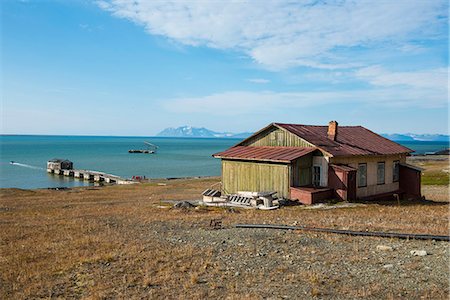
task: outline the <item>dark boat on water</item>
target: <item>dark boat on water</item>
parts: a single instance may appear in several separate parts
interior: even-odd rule
[[[148,150],[135,150],[131,149],[133,150],[128,150],[129,153],[139,153],[150,154],[154,154],[155,152],[156,151]]]
[[[144,141],[144,145],[145,143],[147,145],[147,149],[134,149],[128,150],[128,153],[136,153],[151,154],[155,154],[158,147],[158,146],[155,145],[151,143]]]

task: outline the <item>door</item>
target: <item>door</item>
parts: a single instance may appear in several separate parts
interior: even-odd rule
[[[347,174],[347,201],[352,201],[356,200],[356,170],[354,171],[348,171]]]
[[[319,166],[313,166],[312,178],[312,182],[313,186],[320,186],[321,172],[321,167]]]

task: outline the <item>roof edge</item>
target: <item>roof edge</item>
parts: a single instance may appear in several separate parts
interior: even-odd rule
[[[243,161],[254,161],[267,162],[278,163],[287,164],[291,164],[292,161],[286,160],[275,160],[267,159],[251,158],[247,158],[231,157],[215,156],[213,155],[214,158],[218,158],[226,160]]]
[[[313,153],[313,152],[318,150],[320,151],[321,150],[316,147],[306,147],[302,148],[298,147],[289,147],[267,146],[236,146],[234,147],[252,148],[278,148],[298,149],[302,149],[306,150],[305,152],[300,155],[296,155],[294,158],[290,159],[272,159],[268,158],[246,157],[242,157],[221,155],[221,154],[226,151],[216,153],[211,156],[215,158],[216,158],[232,160],[255,161],[263,161],[283,163],[287,163],[289,164],[298,159],[306,155]]]

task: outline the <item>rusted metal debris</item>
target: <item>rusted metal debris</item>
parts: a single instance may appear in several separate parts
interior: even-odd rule
[[[222,220],[220,219],[211,219],[210,222],[209,226],[213,229],[218,230],[218,229],[222,229],[223,228],[222,225]]]
[[[344,230],[324,228],[318,228],[302,226],[273,225],[263,224],[238,224],[234,226],[237,228],[270,229],[293,230],[299,230],[319,232],[329,233],[350,235],[355,236],[369,236],[390,238],[409,239],[427,240],[446,241],[450,241],[450,236],[446,235],[440,235],[418,234],[404,233],[382,232],[372,232],[360,231]]]

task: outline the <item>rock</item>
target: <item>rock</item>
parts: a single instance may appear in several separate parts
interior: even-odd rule
[[[387,264],[383,266],[383,268],[388,269],[393,268],[393,264]]]
[[[425,256],[429,254],[424,250],[411,250],[410,253],[412,256]]]
[[[187,201],[184,201],[176,203],[173,207],[176,208],[194,208],[195,206],[189,202]]]
[[[393,251],[393,248],[390,246],[382,245],[378,245],[376,248],[377,250],[382,251]]]

